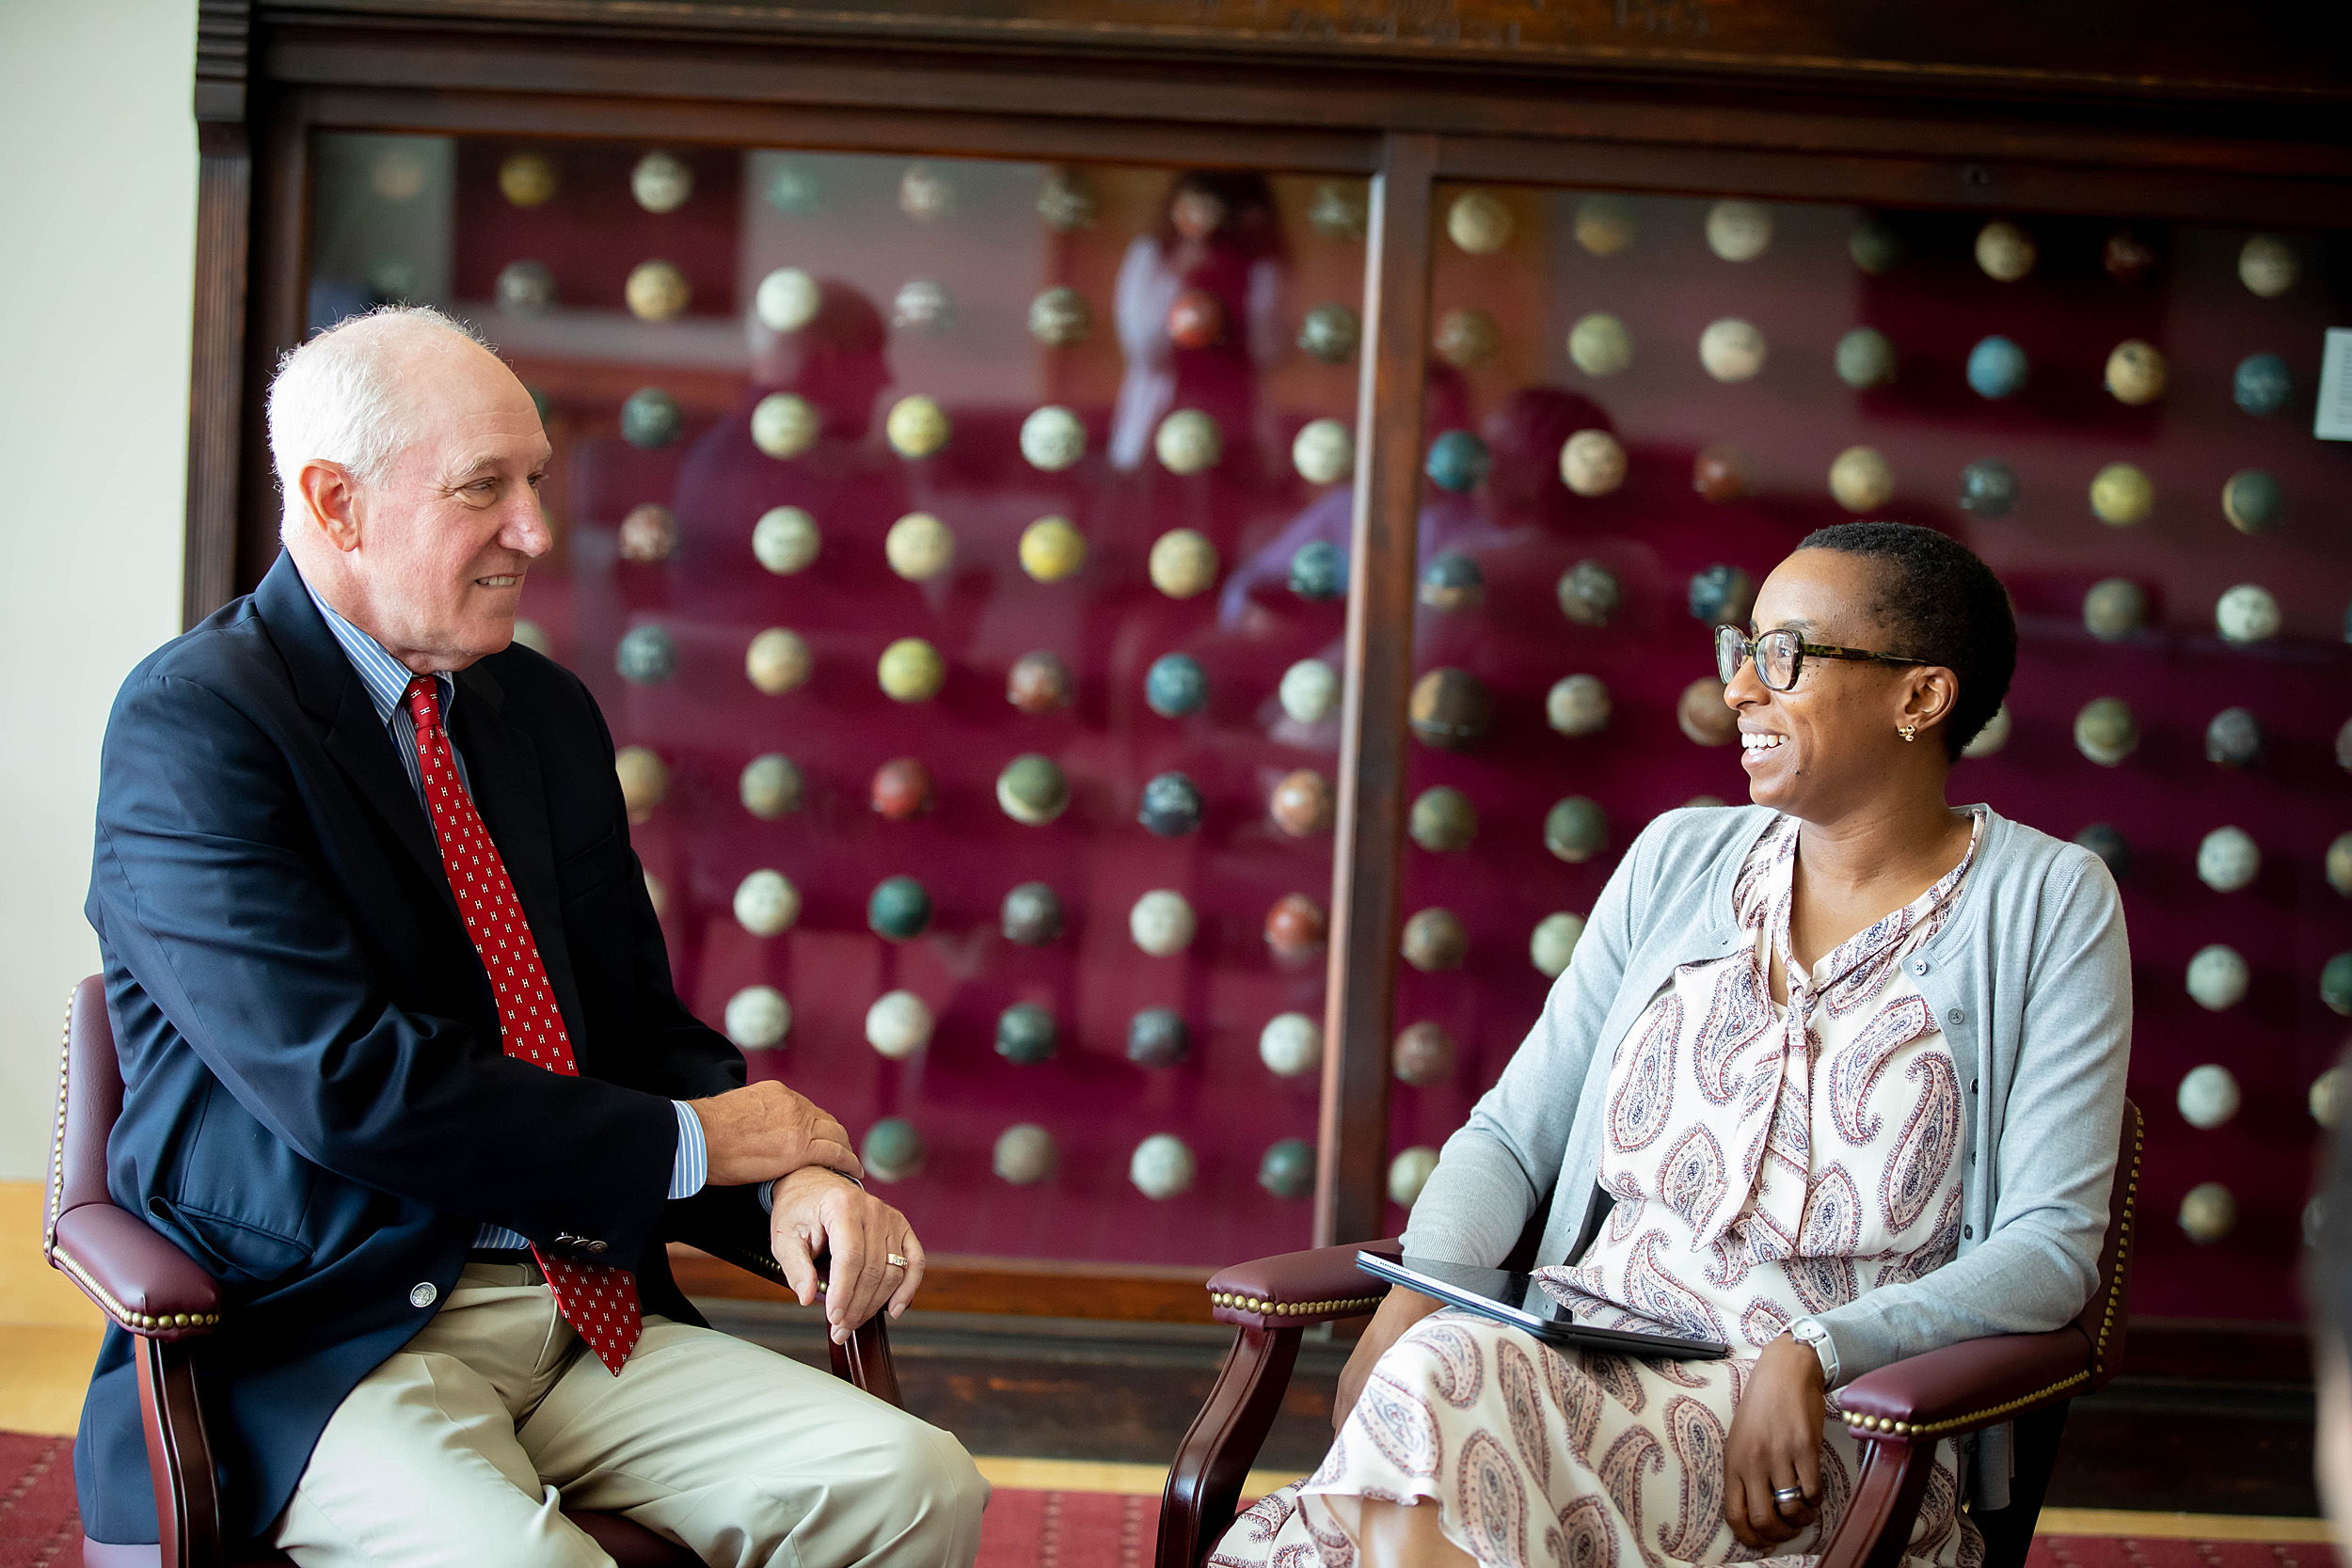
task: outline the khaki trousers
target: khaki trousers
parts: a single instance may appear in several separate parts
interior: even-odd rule
[[[612,1560],[560,1513],[563,1506],[625,1514],[690,1548],[713,1568],[969,1568],[989,1488],[955,1438],[816,1369],[716,1332],[651,1316],[621,1376],[612,1376],[559,1316],[535,1267],[472,1263],[425,1329],[358,1386],[332,1416],[277,1528],[276,1544],[304,1568],[394,1564],[408,1568],[612,1568]]]

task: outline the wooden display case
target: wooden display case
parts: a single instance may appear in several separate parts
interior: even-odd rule
[[[1737,772],[1676,736],[1671,693],[1708,666],[1705,632],[1679,603],[1690,573],[1718,562],[1760,575],[1808,526],[1840,517],[1821,477],[1837,450],[1870,441],[1896,452],[1901,483],[1883,515],[1956,529],[2005,573],[2027,632],[2010,752],[1977,765],[1984,799],[2053,833],[2125,817],[2142,854],[2125,898],[2139,947],[2135,1096],[2151,1110],[2153,1214],[2207,1179],[2236,1191],[2239,1228],[2201,1249],[2159,1220],[2142,1248],[2141,1310],[2172,1317],[2284,1320],[2315,1131],[2301,1099],[2345,1033],[2312,984],[2326,956],[2352,946],[2352,906],[2320,879],[2328,836],[2352,829],[2352,781],[2326,752],[2346,714],[2352,460],[2308,435],[2321,332],[2352,304],[2346,54],[2326,18],[2171,6],[2056,22],[2023,5],[1951,17],[1693,0],[1398,8],[1100,3],[834,7],[602,0],[206,2],[196,86],[202,156],[186,601],[191,621],[260,578],[278,545],[259,400],[276,356],[342,309],[391,293],[444,301],[479,321],[548,400],[564,544],[531,612],[613,714],[616,738],[664,752],[676,792],[644,846],[671,892],[682,990],[710,1018],[759,968],[726,912],[742,872],[801,854],[810,949],[781,962],[823,1052],[774,1063],[852,1122],[929,1105],[936,1196],[898,1189],[943,1262],[927,1301],[946,1308],[1200,1319],[1207,1269],[1252,1252],[1393,1233],[1390,1156],[1449,1132],[1541,1005],[1527,928],[1549,911],[1581,911],[1645,817],[1699,793],[1737,797]],[[771,388],[741,329],[765,270],[803,257],[883,298],[910,278],[946,282],[967,338],[905,341],[889,394],[952,389],[955,462],[899,463],[866,436],[869,489],[826,534],[860,572],[794,610],[749,558],[751,516],[785,492],[709,503],[730,532],[702,555],[679,468]],[[1289,268],[1265,308],[1281,328],[1219,420],[1241,462],[1211,483],[1104,457],[1120,413],[1115,274],[1184,168],[1263,175]],[[1539,483],[1449,531],[1422,477],[1431,436],[1517,418],[1527,431],[1613,425],[1632,453],[1628,485],[1597,503]],[[837,697],[806,709],[809,835],[787,843],[728,799],[763,709],[740,684],[743,637],[797,615]],[[1011,565],[1024,521],[1060,506],[1097,547],[1065,646],[1079,689],[1060,742],[1030,746],[996,690],[1058,612]],[[1087,939],[1041,970],[989,936],[1012,863],[1057,830]],[[988,1173],[988,1140],[1033,1100],[1068,1117],[1063,1189],[1024,1221]],[[1499,697],[1494,744],[1460,758],[1416,746],[1406,694],[1437,664],[1475,668]],[[1027,985],[1063,1020],[1066,1083],[1049,1092],[991,1077],[990,1028]],[[1008,827],[987,788],[1006,755],[1086,750],[1067,830]],[[915,626],[962,627],[936,726],[873,689],[874,650]],[[2219,924],[2260,948],[2249,1010],[2209,1029],[2179,987],[2193,932]],[[1154,593],[1144,577],[1152,539],[1197,521],[1245,586],[1230,614]],[[2232,810],[2278,827],[2262,879],[2208,909],[2191,870],[2203,816]],[[866,1048],[850,990],[925,990],[939,1017],[927,1081]],[[419,230],[365,192],[386,149],[412,161],[437,229],[421,270],[370,277],[369,236]],[[2127,788],[2074,755],[2067,725],[2093,687],[2137,702],[2150,738]],[[917,865],[936,880],[942,938],[927,959],[863,930],[865,887]],[[922,507],[954,516],[962,575],[923,596],[879,564],[890,519]],[[1204,936],[1156,979],[1124,937],[1128,900],[1171,881],[1193,891]],[[1120,1150],[1151,1131],[1185,1132],[1206,1172],[1176,1220],[1126,1187]],[[1132,822],[1142,781],[1167,768],[1208,784],[1205,828],[1180,866]],[[1608,649],[1549,607],[1550,578],[1586,556],[1616,562],[1630,606]],[[1988,413],[1963,375],[1967,342],[2013,320],[2040,374],[2032,397]],[[1322,649],[1344,676],[1336,723],[1311,746],[1277,734],[1282,668]],[[2100,401],[2096,365],[2129,335],[2170,352],[2176,386],[2161,418]],[[2147,528],[2105,530],[2080,500],[2095,450],[2148,467],[2166,499]],[[940,746],[933,819],[876,829],[863,798],[876,762]],[[1194,1058],[1157,1080],[1119,1061],[1118,1026],[1154,1000],[1192,1010]],[[2259,658],[2211,638],[2203,596],[2268,575],[2286,630]],[[2216,774],[2195,755],[2209,707],[2270,702],[2268,770]],[[620,633],[652,620],[672,626],[691,701],[655,704],[612,671]],[[695,303],[648,349],[618,297],[630,265],[660,253],[690,276]],[[1486,552],[1486,606],[1466,619],[1416,605],[1422,569],[1440,533]],[[1564,335],[1616,291],[1641,350],[1641,373],[1613,383],[1572,364]],[[1742,388],[1714,387],[1692,352],[1708,320],[1747,313],[1768,330],[1771,372]],[[1439,977],[1400,961],[1403,916],[1436,903],[1473,910],[1471,963]],[[1618,710],[1609,734],[1569,740],[1544,728],[1543,692],[1561,674],[1607,666]],[[2158,610],[2138,645],[2078,635],[2083,587],[2110,575],[2143,578]],[[1320,1083],[1281,1084],[1255,1062],[1257,1025],[1279,1009],[1321,1012]],[[1098,456],[1042,481],[1017,458],[1020,418],[1046,403],[1075,410]],[[1333,831],[1298,842],[1265,828],[1265,791],[1290,767],[1322,770],[1337,798]],[[1282,966],[1264,956],[1256,923],[1282,890],[1328,911],[1327,963]],[[1056,282],[1089,295],[1097,337],[1078,353],[1036,351],[1009,322]],[[1406,839],[1417,793],[1456,784],[1481,806],[1478,845],[1451,862]],[[2241,540],[2205,492],[2249,466],[2277,471],[2292,503],[2278,533]],[[1956,507],[1962,463],[2018,447],[2030,503],[1995,521]],[[2181,1073],[2207,1059],[2233,1067],[2246,1094],[2233,1124],[2199,1132],[2169,1110]],[[1353,485],[1312,486],[1284,471],[1299,426],[1333,416],[1353,426]],[[545,245],[565,311],[501,332],[497,273]],[[1758,454],[1750,499],[1726,510],[1692,498],[1689,464],[1717,432]],[[1701,237],[1715,198],[1765,203],[1778,236],[1764,259],[1727,266]],[[702,196],[663,227],[626,196],[633,161],[659,149],[690,164]],[[620,439],[619,404],[649,378],[676,393],[688,431],[666,457]],[[1610,845],[1573,864],[1534,852],[1549,800],[1598,799]],[[891,192],[914,159],[964,182],[963,229],[903,222]],[[2228,405],[2230,367],[2257,349],[2286,359],[2294,402],[2257,426]],[[1395,1027],[1447,1021],[1460,1065],[1434,1090],[1395,1085]],[[2258,302],[2229,273],[2253,231],[2287,234],[2303,268],[2296,292]],[[1144,710],[1144,670],[1168,650],[1198,657],[1214,696],[1180,721]],[[2042,273],[1994,286],[1967,261],[1970,236],[1997,217],[2037,236]],[[1340,368],[1287,349],[1306,308],[1328,300],[1360,312],[1361,347]],[[1863,324],[1886,332],[1903,367],[1893,386],[1851,389],[1832,374],[1836,341]],[[1318,1145],[1311,1200],[1258,1193],[1248,1164],[1284,1131]],[[1579,202],[1622,197],[1643,237],[1617,273],[1574,238]],[[673,502],[684,548],[658,565],[617,559],[621,517],[646,499]],[[1343,603],[1289,594],[1286,551],[1310,535],[1346,546]],[[1097,230],[1041,230],[1033,202],[1054,169],[1080,169],[1098,194]],[[1448,237],[1449,208],[1477,189],[1517,216],[1509,248],[1472,256]],[[519,150],[550,155],[567,185],[534,216],[500,198],[500,161]],[[1873,213],[1908,242],[1910,262],[1879,279],[1839,256],[1854,222]],[[1430,351],[1448,313],[1471,308],[1500,329],[1494,353],[1454,366]],[[2100,273],[2099,247],[2120,227],[2150,244],[2157,270],[2134,292]],[[793,215],[762,198],[785,166],[836,192],[829,215]],[[1310,221],[1324,187],[1364,197],[1359,242]],[[1248,338],[1247,282],[1228,288],[1228,328]]]

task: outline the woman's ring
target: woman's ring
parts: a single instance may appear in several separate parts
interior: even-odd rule
[[[889,1265],[902,1269],[909,1268],[909,1259],[896,1253],[889,1253],[885,1259]]]
[[[1804,1501],[1804,1495],[1802,1486],[1794,1486],[1784,1488],[1774,1489],[1772,1495],[1776,1504],[1784,1506]]]

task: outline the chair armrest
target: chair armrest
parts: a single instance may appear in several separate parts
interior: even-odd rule
[[[118,1325],[134,1334],[167,1341],[207,1336],[222,1318],[219,1285],[200,1265],[141,1219],[112,1203],[83,1203],[58,1215],[46,1249],[51,1264],[68,1275]]]
[[[1207,1281],[1214,1317],[1220,1322],[1249,1327],[1299,1327],[1369,1314],[1378,1306],[1390,1288],[1387,1283],[1359,1270],[1354,1259],[1360,1249],[1398,1256],[1401,1243],[1394,1238],[1354,1244],[1320,1248],[1271,1256],[1222,1269]]]
[[[1865,1439],[1897,1438],[1918,1444],[2007,1421],[2019,1414],[2073,1397],[2091,1377],[2090,1344],[2079,1327],[2073,1323],[2042,1334],[1996,1336],[1962,1342],[1886,1366],[1861,1376],[1835,1395],[1848,1427]]]

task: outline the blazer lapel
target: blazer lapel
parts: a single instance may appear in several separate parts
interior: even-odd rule
[[[456,675],[459,696],[451,715],[452,737],[464,758],[471,794],[519,901],[578,1058],[585,1053],[584,1022],[564,935],[560,891],[536,748],[529,735],[502,719],[503,689],[478,664]]]
[[[282,552],[255,594],[256,606],[287,664],[301,705],[326,723],[322,742],[328,754],[348,776],[423,876],[453,920],[460,917],[426,813],[407,779],[389,735],[349,660],[321,617],[291,559]]]

